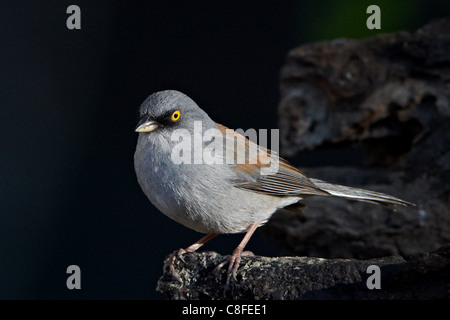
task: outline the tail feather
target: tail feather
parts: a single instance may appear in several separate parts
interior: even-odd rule
[[[414,204],[392,196],[385,194],[373,191],[363,189],[344,186],[330,183],[317,179],[310,179],[317,187],[329,193],[332,197],[349,199],[354,200],[369,202],[379,204],[391,207],[396,205],[409,206],[415,206]]]

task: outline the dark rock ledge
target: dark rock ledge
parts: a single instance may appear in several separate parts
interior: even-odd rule
[[[187,253],[183,256],[185,262],[177,258],[174,263],[175,269],[179,274],[181,282],[173,277],[169,270],[169,257],[164,264],[164,273],[158,282],[157,290],[167,295],[168,299],[270,299],[280,300],[313,299],[450,299],[450,244],[435,251],[416,255],[406,258],[394,256],[366,260],[346,259],[330,259],[307,257],[274,257],[246,256],[242,258],[236,281],[232,281],[229,291],[224,296],[224,286],[226,279],[226,267],[215,273],[214,268],[226,258],[214,252]],[[380,282],[380,289],[369,289],[366,283],[373,284],[375,273],[367,270],[370,265],[379,266]]]

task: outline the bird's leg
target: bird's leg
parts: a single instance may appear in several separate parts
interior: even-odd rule
[[[207,242],[218,235],[218,233],[210,233],[205,236],[196,242],[185,249],[179,249],[178,252],[172,255],[169,267],[170,269],[171,274],[177,278],[180,282],[182,282],[180,278],[178,273],[176,272],[174,267],[174,263],[177,257],[183,261],[184,263],[183,254],[187,252],[194,252]]]
[[[227,271],[227,279],[225,288],[225,292],[227,292],[231,281],[231,276],[236,280],[237,269],[238,270],[242,255],[253,255],[253,253],[249,251],[243,251],[246,245],[250,239],[253,234],[260,224],[259,222],[252,224],[247,231],[243,239],[233,252],[230,258],[218,265],[215,269],[215,271],[221,268],[227,263],[229,264]]]

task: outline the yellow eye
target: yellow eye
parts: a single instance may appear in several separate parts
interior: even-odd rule
[[[179,121],[180,117],[180,112],[181,111],[177,110],[173,112],[171,116],[171,121],[175,122]]]

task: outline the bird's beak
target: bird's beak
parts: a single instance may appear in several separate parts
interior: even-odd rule
[[[156,121],[152,120],[148,117],[143,117],[138,123],[136,128],[135,131],[136,132],[151,132],[155,130],[158,126],[158,124]]]

